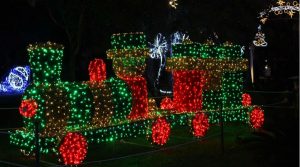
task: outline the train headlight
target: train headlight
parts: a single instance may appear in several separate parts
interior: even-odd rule
[[[25,100],[22,100],[21,104],[19,108],[19,111],[21,115],[27,118],[30,118],[34,116],[35,115],[38,108],[38,106],[37,102],[33,99],[29,99]]]

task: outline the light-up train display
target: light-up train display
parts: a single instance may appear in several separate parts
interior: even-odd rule
[[[35,121],[39,124],[40,132],[40,150],[41,154],[53,153],[59,156],[64,164],[72,165],[82,163],[88,153],[88,145],[95,143],[108,142],[131,137],[144,136],[154,144],[163,145],[167,143],[172,129],[178,126],[189,126],[193,135],[197,137],[203,137],[212,125],[219,124],[221,111],[224,123],[235,123],[248,124],[254,128],[259,128],[263,125],[264,117],[262,109],[251,104],[251,97],[243,92],[243,71],[247,70],[247,59],[243,58],[240,45],[210,45],[191,42],[172,45],[173,57],[167,58],[166,69],[172,73],[174,81],[172,98],[165,97],[161,101],[148,97],[147,82],[144,76],[144,72],[146,65],[145,61],[150,55],[150,50],[147,46],[146,37],[143,33],[112,34],[111,41],[112,48],[107,51],[107,58],[112,60],[115,77],[107,78],[105,61],[98,59],[91,62],[88,69],[90,77],[90,81],[80,82],[71,82],[61,81],[60,76],[62,66],[63,46],[55,43],[41,43],[33,44],[28,47],[29,60],[33,76],[33,81],[26,90],[19,108],[20,113],[23,117],[24,127],[12,132],[10,139],[11,143],[18,146],[25,155],[32,155],[35,149],[34,138]],[[161,103],[157,107],[156,103]]]

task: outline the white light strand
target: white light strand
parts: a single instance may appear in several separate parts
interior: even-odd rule
[[[160,65],[158,71],[157,77],[155,81],[154,86],[158,85],[159,83],[159,79],[161,72],[165,65],[166,53],[168,50],[168,45],[166,40],[164,36],[160,33],[158,33],[154,40],[154,42],[152,45],[150,42],[150,57],[153,59],[160,59]]]
[[[172,91],[168,91],[160,89],[160,93],[165,94],[172,94],[173,92]]]
[[[263,11],[259,13],[258,19],[259,18],[261,23],[263,24],[267,21],[269,13],[274,13],[276,15],[280,15],[284,13],[288,15],[292,18],[297,11],[299,14],[300,10],[299,3],[297,1],[293,1],[292,4],[290,2],[286,2],[283,0],[278,0],[277,3],[279,6],[270,7],[270,8]]]
[[[265,41],[265,34],[261,32],[261,25],[259,25],[258,28],[258,32],[257,32],[253,41],[253,44],[258,47],[265,47],[269,44]]]
[[[240,52],[241,52],[240,56],[244,55],[245,47],[246,46],[242,46]]]
[[[172,8],[176,9],[178,4],[177,0],[169,0],[169,4]]]
[[[160,33],[155,37],[154,42],[152,45],[150,42],[150,57],[153,58],[159,59],[160,58],[164,56],[168,49],[168,45],[166,40],[164,36]]]

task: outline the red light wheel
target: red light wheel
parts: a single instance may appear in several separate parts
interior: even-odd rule
[[[153,143],[160,145],[165,145],[169,137],[171,128],[170,129],[170,125],[165,118],[159,118],[153,123],[152,128],[152,139]]]
[[[201,137],[205,136],[205,135],[209,128],[209,121],[207,116],[203,113],[197,113],[193,119],[192,122],[193,135],[196,137]]]
[[[38,105],[34,99],[29,99],[27,100],[22,100],[21,104],[19,108],[19,111],[21,115],[27,118],[30,118],[34,116],[35,115],[38,108]]]
[[[250,122],[252,127],[256,129],[257,129],[261,128],[264,122],[264,114],[263,110],[259,107],[255,107],[252,111],[250,115]]]
[[[64,138],[63,139],[59,148],[60,155],[62,156],[64,164],[67,165],[77,165],[81,163],[85,159],[87,152],[87,142],[83,135],[82,135],[79,133],[74,133],[68,132]]]

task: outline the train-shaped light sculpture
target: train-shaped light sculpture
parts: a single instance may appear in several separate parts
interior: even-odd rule
[[[148,98],[147,83],[143,76],[146,65],[146,59],[149,55],[149,49],[146,44],[146,36],[142,33],[126,33],[122,34],[114,34],[111,39],[112,49],[107,51],[107,57],[113,61],[113,67],[116,77],[106,79],[106,66],[103,60],[97,59],[90,63],[89,68],[90,81],[82,82],[61,82],[60,75],[62,67],[63,46],[55,43],[37,43],[28,46],[29,60],[33,76],[33,81],[24,94],[19,110],[24,119],[24,127],[12,132],[10,136],[11,143],[18,146],[22,152],[28,155],[33,155],[35,148],[35,138],[34,131],[37,123],[39,127],[39,152],[43,154],[54,153],[62,159],[64,164],[73,165],[80,164],[85,158],[89,144],[107,142],[130,137],[145,136],[155,144],[162,145],[166,144],[172,129],[177,126],[190,126],[192,134],[196,137],[204,137],[210,125],[219,124],[221,115],[224,123],[235,122],[249,124],[254,128],[260,128],[264,120],[264,115],[261,108],[251,105],[251,97],[243,92],[243,71],[247,70],[247,59],[243,58],[243,53],[240,46],[231,44],[213,45],[194,43],[189,41],[172,46],[172,57],[167,58],[166,69],[172,73],[174,81],[173,88],[173,99],[167,97],[162,100],[158,108],[154,99]]]

